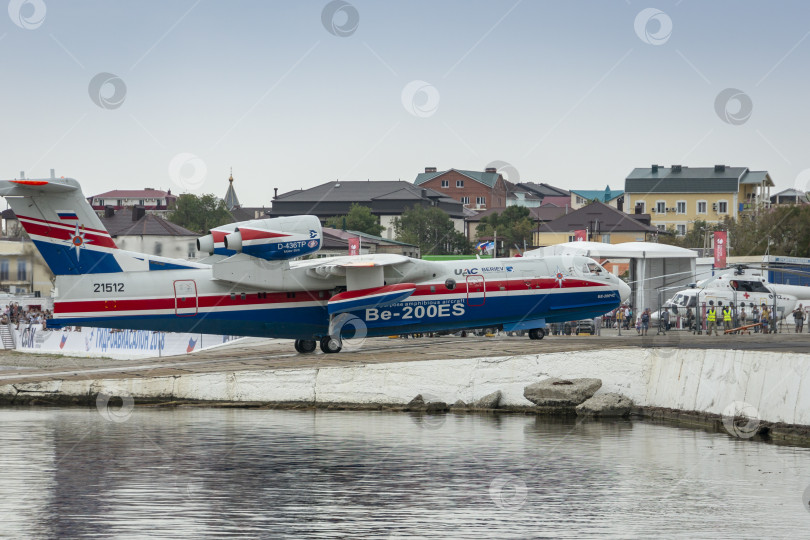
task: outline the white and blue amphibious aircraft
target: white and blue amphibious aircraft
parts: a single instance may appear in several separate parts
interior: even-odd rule
[[[198,239],[198,249],[207,256],[196,262],[119,250],[82,193],[76,179],[39,179],[0,180],[0,190],[56,278],[53,327],[82,326],[163,331],[209,333],[294,339],[297,352],[312,353],[319,346],[326,354],[341,351],[342,340],[363,335],[371,337],[405,333],[449,331],[486,327],[528,331],[531,339],[543,339],[546,324],[594,317],[610,311],[630,295],[629,287],[590,258],[578,256],[507,258],[435,262],[388,254],[299,259],[321,249],[322,227],[315,215],[251,220],[223,226]]]

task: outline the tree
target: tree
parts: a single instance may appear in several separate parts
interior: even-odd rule
[[[463,254],[472,253],[472,246],[463,234],[457,231],[449,217],[445,212],[436,207],[426,207],[417,205],[405,211],[400,218],[394,219],[394,226],[398,240],[419,246],[422,255]]]
[[[522,247],[526,243],[531,244],[534,230],[534,224],[530,217],[530,212],[528,208],[519,206],[509,206],[501,213],[494,213],[481,219],[476,229],[477,236],[495,236],[496,230],[498,238],[503,240],[504,245],[510,248],[516,244]]]
[[[704,220],[699,219],[690,223],[686,234],[681,236],[677,235],[675,228],[671,226],[667,229],[667,234],[658,234],[658,242],[664,244],[687,248],[704,248],[704,238],[707,230],[711,241],[711,233],[717,230],[724,230],[724,225],[717,223],[709,224]]]
[[[737,256],[758,255],[768,252],[772,255],[781,255],[801,257],[810,257],[810,205],[792,205],[775,208],[769,211],[763,211],[757,214],[742,214],[736,221],[729,218],[724,219],[723,227],[729,233],[729,254]]]
[[[175,208],[168,217],[169,221],[198,233],[205,234],[211,229],[234,221],[222,200],[212,194],[206,194],[199,196],[192,194],[181,194],[176,201]]]
[[[718,230],[728,231],[729,255],[740,256],[762,255],[767,252],[773,255],[804,257],[810,257],[810,217],[810,205],[792,205],[761,211],[755,214],[743,213],[735,220],[727,216],[722,223],[710,223],[700,220],[693,221],[687,234],[680,237],[673,235],[659,235],[659,242],[689,248],[703,248],[705,232],[711,233]]]
[[[377,217],[373,215],[368,207],[357,203],[353,203],[347,215],[333,217],[326,220],[326,226],[337,229],[343,229],[361,232],[376,236],[380,235],[384,228],[379,222]]]

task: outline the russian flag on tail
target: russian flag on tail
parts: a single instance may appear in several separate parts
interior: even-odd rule
[[[74,221],[78,220],[78,216],[75,211],[61,210],[57,210],[56,212],[58,216],[61,220],[68,220],[68,221],[72,220]]]

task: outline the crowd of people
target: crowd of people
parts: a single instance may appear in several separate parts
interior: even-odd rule
[[[776,332],[780,316],[772,307],[765,304],[758,306],[752,303],[748,305],[740,304],[739,308],[731,302],[724,306],[722,301],[715,302],[710,300],[706,306],[700,321],[691,307],[687,307],[678,318],[672,315],[668,309],[661,309],[658,318],[657,333],[665,333],[675,326],[698,333],[705,330],[707,335],[723,333],[739,333],[748,332],[769,334]],[[640,313],[636,313],[631,305],[625,304],[603,316],[604,323],[607,328],[620,328],[628,331],[635,329],[639,335],[647,335],[653,322],[651,309],[647,308]],[[804,320],[808,317],[807,310],[799,303],[791,313],[794,333],[803,333]]]
[[[5,324],[16,324],[18,330],[21,324],[41,324],[43,329],[47,329],[47,320],[52,318],[52,312],[47,309],[43,311],[37,306],[23,306],[18,303],[12,303],[6,305],[0,317],[0,323]]]

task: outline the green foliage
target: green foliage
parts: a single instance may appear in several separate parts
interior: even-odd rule
[[[379,222],[378,218],[372,214],[369,208],[357,203],[353,203],[347,215],[343,216],[336,216],[326,220],[326,226],[337,229],[344,229],[353,231],[362,232],[376,236],[380,235],[384,228]]]
[[[659,235],[659,242],[689,248],[701,248],[704,244],[704,230],[711,232],[718,230],[728,230],[729,244],[729,255],[736,256],[762,255],[767,251],[772,255],[810,257],[810,206],[805,205],[779,207],[769,210],[762,210],[758,214],[748,213],[740,215],[736,221],[727,216],[721,224],[708,224],[700,219],[691,223],[688,233],[684,236]]]
[[[725,230],[724,224],[709,224],[704,220],[695,220],[688,225],[686,235],[678,236],[674,227],[668,227],[666,235],[662,234],[658,236],[659,243],[677,246],[687,248],[703,248],[704,244],[704,236],[707,230],[709,233],[709,240],[711,243],[711,233],[717,230]]]
[[[724,223],[724,227],[729,231],[729,254],[735,256],[757,255],[766,253],[770,241],[769,254],[802,257],[810,257],[810,205],[793,205],[779,207],[763,212],[756,216],[743,215],[735,222],[727,218]]]
[[[524,241],[531,246],[534,224],[530,217],[530,212],[528,208],[519,206],[509,206],[501,213],[494,213],[481,219],[476,229],[476,233],[479,238],[494,236],[496,230],[498,239],[503,241],[503,245],[510,249],[516,244],[522,248]]]
[[[472,253],[472,245],[463,234],[455,230],[453,223],[447,214],[437,207],[426,207],[417,205],[403,212],[400,218],[395,218],[394,225],[397,239],[402,242],[418,245],[422,255],[468,254]]]
[[[211,229],[234,221],[223,201],[213,194],[206,194],[199,196],[192,194],[181,194],[178,198],[174,209],[167,219],[176,224],[198,233],[205,234]]]

